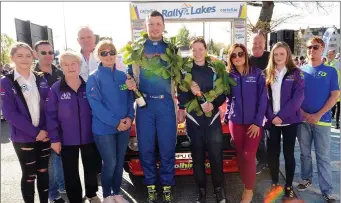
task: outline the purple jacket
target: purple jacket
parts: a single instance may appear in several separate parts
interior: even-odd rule
[[[44,108],[49,89],[48,84],[46,80],[43,75],[33,72],[36,78],[36,82],[38,90],[40,94],[40,119],[38,127],[35,127],[32,123],[31,116],[25,99],[20,86],[18,82],[14,80],[14,71],[10,71],[4,75],[1,79],[1,87],[2,109],[3,116],[7,120],[10,125],[11,131],[11,138],[12,142],[25,143],[36,142],[36,136],[39,134],[40,130],[46,130],[45,116],[44,112]]]
[[[297,68],[292,71],[286,73],[283,79],[281,87],[280,106],[280,110],[276,116],[273,112],[273,108],[272,91],[270,84],[268,87],[268,105],[266,113],[267,122],[266,123],[266,127],[271,127],[273,119],[277,116],[281,119],[283,124],[290,124],[302,122],[303,118],[300,108],[303,102],[304,98],[304,85],[303,72]]]
[[[77,92],[71,89],[67,84],[64,76],[61,81],[58,81],[52,86],[48,96],[48,100],[45,109],[47,126],[48,136],[52,143],[59,142],[63,145],[78,145],[87,144],[93,142],[92,129],[92,118],[91,109],[88,102],[86,92],[86,84],[81,77],[82,83]]]
[[[237,82],[237,86],[231,88],[231,93],[228,97],[227,104],[227,111],[225,115],[225,119],[233,122],[237,124],[254,124],[260,127],[262,126],[265,115],[267,105],[267,101],[265,79],[264,75],[260,69],[256,68],[252,68],[249,74],[243,77],[238,71],[234,69],[229,75]]]

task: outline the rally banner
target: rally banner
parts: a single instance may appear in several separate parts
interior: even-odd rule
[[[328,49],[330,40],[334,32],[336,32],[338,31],[334,28],[328,28],[325,32],[322,39],[325,44],[325,48],[322,55],[323,57],[327,57],[326,56]]]
[[[233,18],[246,19],[246,2],[190,2],[186,3],[180,2],[171,2],[153,3],[135,2],[130,5],[131,20],[137,20],[146,18],[149,12],[156,10],[163,14],[164,18],[167,20],[191,20],[195,19],[199,20],[208,19],[222,19]]]

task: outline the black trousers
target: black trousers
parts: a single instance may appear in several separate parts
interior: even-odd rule
[[[212,182],[214,188],[223,186],[224,179],[223,168],[223,137],[221,125],[217,126],[219,127],[212,128],[208,126],[206,127],[201,127],[197,125],[188,119],[187,120],[187,129],[188,135],[191,140],[191,151],[193,164],[194,176],[196,184],[200,188],[206,188],[206,169],[205,165],[206,155],[206,150],[208,153],[208,155],[212,177]]]
[[[48,203],[49,180],[48,171],[48,164],[50,153],[50,142],[42,142],[38,142],[26,143],[13,143],[14,148],[20,163],[21,169],[22,170],[21,187],[22,196],[25,203],[34,203],[35,185],[35,180],[37,177],[37,186],[40,202],[41,203]]]
[[[262,133],[258,148],[256,155],[256,156],[258,163],[263,164],[267,164],[267,139],[268,135],[267,131],[263,128],[262,129],[263,133]]]
[[[286,187],[292,186],[293,179],[295,170],[295,160],[294,153],[295,143],[297,135],[297,131],[298,123],[294,124],[287,126],[273,126],[268,130],[269,134],[269,138],[267,139],[268,159],[268,165],[271,172],[272,180],[273,183],[278,183],[279,179],[279,172],[280,160],[279,160],[281,148],[281,135],[283,135],[283,150],[285,162],[286,180]]]
[[[62,146],[61,156],[62,160],[63,168],[64,172],[65,186],[68,198],[70,203],[82,203],[82,188],[79,173],[79,149],[81,152],[81,156],[83,165],[84,173],[85,191],[87,197],[91,198],[95,196],[98,189],[98,184],[97,179],[98,169],[97,162],[100,158],[96,147],[94,143],[77,146]]]
[[[340,119],[340,102],[337,102],[332,109],[332,117],[334,117],[336,113],[336,124],[337,123],[339,123]]]

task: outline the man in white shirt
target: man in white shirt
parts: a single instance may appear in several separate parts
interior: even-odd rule
[[[81,64],[81,70],[80,74],[81,76],[84,80],[86,82],[90,73],[98,68],[99,61],[98,63],[98,61],[95,57],[93,53],[96,43],[96,38],[91,28],[87,26],[84,26],[79,29],[78,34],[78,42],[81,47],[81,51],[80,51],[82,56],[81,59],[82,59]]]

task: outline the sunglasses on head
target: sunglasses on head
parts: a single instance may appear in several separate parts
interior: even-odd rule
[[[40,54],[43,55],[48,55],[46,54],[50,55],[54,55],[54,52],[52,51],[47,51],[49,52],[43,51],[41,51]]]
[[[114,50],[110,50],[112,51],[101,51],[100,54],[102,57],[108,56],[108,55],[112,56],[116,55],[116,51]]]
[[[246,52],[242,51],[237,53],[232,53],[231,55],[231,59],[233,59],[237,58],[237,56],[240,58],[244,56],[246,54],[244,53]]]
[[[318,50],[320,47],[320,45],[310,45],[312,46],[307,46],[308,51],[309,50],[311,49]]]

